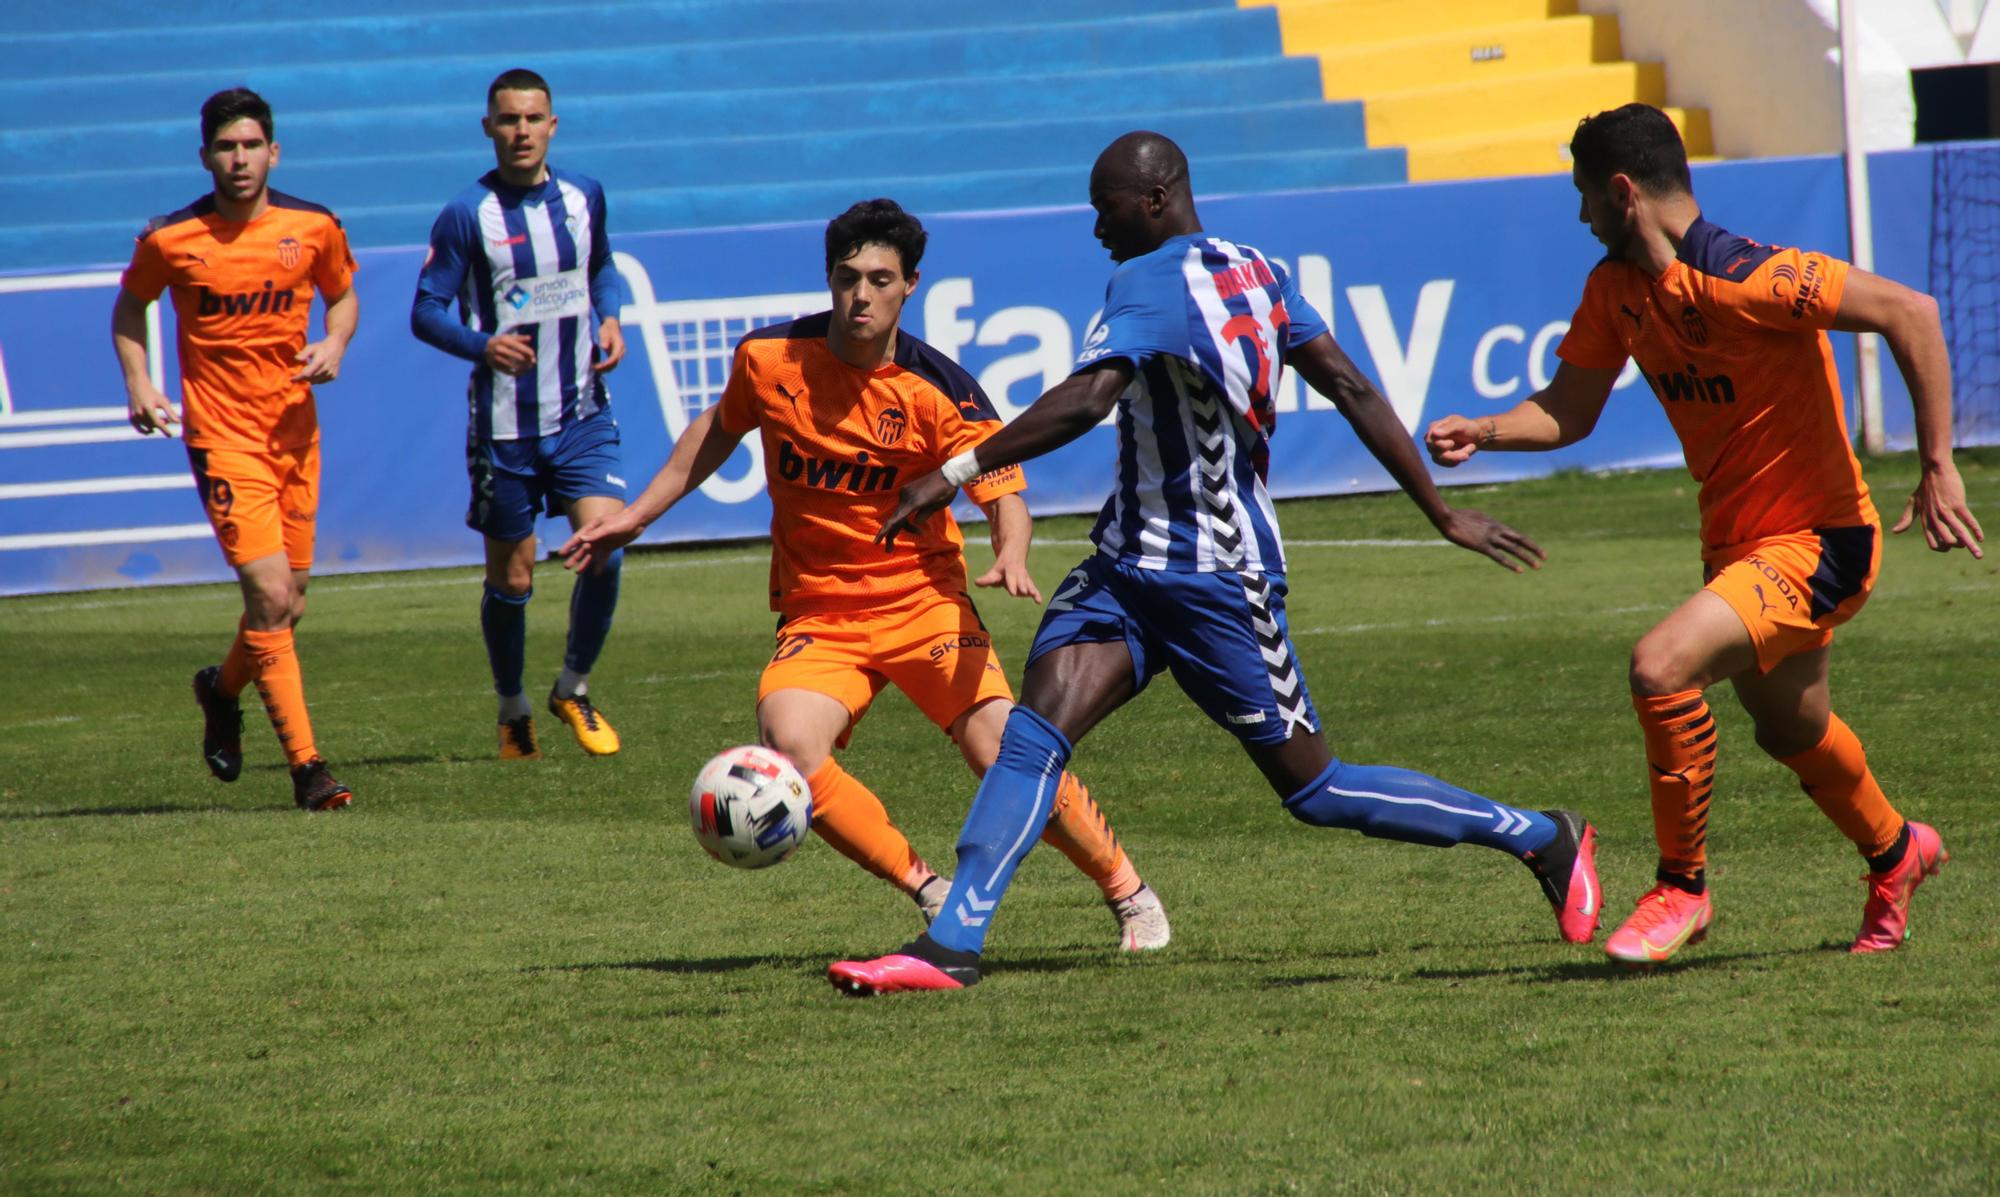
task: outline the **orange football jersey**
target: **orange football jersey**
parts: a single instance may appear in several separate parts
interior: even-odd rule
[[[873,371],[855,368],[836,357],[826,343],[829,312],[753,331],[739,343],[717,418],[733,435],[759,431],[772,509],[771,608],[786,615],[876,609],[929,589],[949,593],[966,591],[962,534],[948,510],[939,512],[886,551],[872,541],[896,506],[901,486],[983,441],[1002,426],[997,414],[970,374],[908,332],[898,332],[893,362]],[[1024,488],[1023,472],[1015,465],[981,475],[964,488],[981,505]]]
[[[250,222],[229,222],[217,215],[212,194],[171,215],[155,218],[142,233],[121,283],[125,292],[146,303],[170,289],[177,320],[185,438],[190,447],[262,452],[298,448],[317,441],[318,429],[310,385],[292,379],[299,369],[296,357],[306,344],[314,290],[331,302],[348,292],[355,266],[341,225],[328,209],[270,190],[268,209]]]
[[[1558,356],[1582,368],[1620,369],[1628,356],[1635,359],[1682,442],[1688,469],[1700,485],[1701,533],[1706,557],[1763,537],[1879,521],[1848,438],[1843,397],[1828,337],[1848,276],[1849,264],[1824,254],[1757,244],[1697,218],[1685,233],[1677,260],[1657,279],[1627,261],[1606,259],[1593,270]]]

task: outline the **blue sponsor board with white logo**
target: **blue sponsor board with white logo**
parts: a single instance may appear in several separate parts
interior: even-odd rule
[[[1293,270],[1303,294],[1412,430],[1449,411],[1473,415],[1503,410],[1542,385],[1599,247],[1578,220],[1575,191],[1560,177],[1205,198],[1199,206],[1208,232],[1255,245]],[[0,594],[220,580],[230,576],[205,522],[180,443],[136,436],[125,423],[124,392],[104,329],[117,284],[117,269],[0,278]],[[361,327],[336,383],[318,389],[323,465],[317,571],[348,572],[469,564],[481,560],[480,537],[465,528],[466,364],[416,342],[407,327],[421,250],[360,251]],[[720,395],[734,343],[747,329],[825,308],[822,229],[819,224],[617,236],[613,244],[630,299],[623,312],[629,357],[609,379],[631,492],[643,487],[691,418]],[[1093,336],[1111,264],[1091,235],[1092,213],[1083,208],[931,217],[921,286],[904,310],[903,327],[964,364],[1008,418],[1065,375]],[[1809,158],[1697,167],[1696,190],[1711,221],[1759,241],[1846,251],[1844,200],[1838,160]],[[1270,489],[1280,497],[1379,491],[1393,486],[1329,404],[1288,374],[1279,393]],[[1637,367],[1629,367],[1593,437],[1550,455],[1483,454],[1440,480],[1475,484],[1563,469],[1677,466],[1680,449]],[[1930,156],[1922,150],[1876,156],[1877,270],[1922,288],[1930,275]],[[649,543],[761,536],[771,516],[754,443],[747,442],[712,480],[649,531]],[[1108,490],[1116,448],[1109,428],[1027,466],[1031,507],[1043,513],[1095,510]],[[1891,444],[1910,443],[1908,399],[1892,366],[1884,374]],[[156,371],[176,398],[172,310],[159,306]],[[1851,380],[1852,338],[1838,336],[1843,371]],[[545,544],[560,543],[565,524],[543,524]]]

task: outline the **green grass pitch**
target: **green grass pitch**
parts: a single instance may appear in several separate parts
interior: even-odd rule
[[[1655,975],[1623,974],[1594,947],[1563,945],[1528,871],[1494,853],[1386,844],[1290,821],[1235,747],[1164,679],[1084,743],[1074,761],[1173,916],[1175,943],[1149,959],[1122,959],[1095,890],[1049,850],[1030,857],[996,926],[984,984],[964,994],[844,1000],[822,978],[829,959],[893,948],[919,929],[911,903],[813,841],[782,868],[736,873],[703,857],[686,829],[685,786],[710,752],[754,737],[754,681],[771,645],[762,545],[636,554],[594,693],[626,739],[619,758],[587,760],[545,714],[540,764],[497,761],[472,570],[319,580],[300,641],[319,744],[359,799],[338,816],[297,813],[262,712],[249,710],[245,777],[227,788],[206,777],[187,678],[223,650],[239,601],[225,586],[0,601],[0,1191],[11,1193],[1303,1193],[1992,1193],[2000,1179],[2000,451],[1960,455],[1973,504],[1996,534],[1985,563],[1892,537],[1876,597],[1837,640],[1833,693],[1893,799],[1941,829],[1954,861],[1919,894],[1905,951],[1852,959],[1862,865],[1717,690],[1723,749],[1710,848],[1719,922],[1707,941]],[[1601,829],[1608,930],[1649,882],[1653,857],[1642,761],[1624,682],[1630,644],[1697,583],[1694,490],[1683,474],[1554,478],[1453,494],[1516,524],[1550,550],[1547,569],[1521,578],[1451,547],[1331,543],[1431,539],[1401,496],[1285,504],[1295,641],[1337,753],[1418,768],[1523,805],[1580,807]],[[944,867],[973,785],[952,748],[893,693],[861,724],[845,764],[876,788],[926,857]],[[530,689],[538,696],[559,662],[566,582],[547,565],[531,616]],[[1045,593],[1082,553],[1083,519],[1044,519],[1033,561]],[[1031,604],[986,596],[980,606],[1016,672],[1038,614]],[[1892,520],[1916,475],[1907,455],[1869,467],[1878,501]]]

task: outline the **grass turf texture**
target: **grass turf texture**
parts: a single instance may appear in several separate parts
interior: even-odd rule
[[[912,904],[817,843],[761,874],[725,870],[697,851],[686,826],[685,785],[710,752],[754,737],[754,682],[771,643],[760,545],[634,555],[595,694],[626,740],[619,758],[587,759],[544,712],[540,764],[497,761],[472,571],[320,580],[300,640],[319,744],[359,798],[349,814],[300,815],[261,711],[247,710],[245,777],[227,788],[205,776],[187,676],[220,655],[239,603],[230,587],[0,601],[0,668],[13,695],[0,724],[0,1184],[9,1192],[1339,1193],[1989,1192],[2000,1169],[2000,891],[1994,679],[2000,675],[2000,558],[1933,557],[1915,535],[1892,539],[1876,597],[1838,639],[1833,692],[1892,798],[1941,829],[1955,859],[1916,899],[1911,945],[1889,957],[1848,957],[1863,897],[1858,859],[1717,691],[1723,746],[1710,846],[1719,921],[1707,942],[1653,976],[1624,974],[1593,947],[1565,946],[1527,870],[1495,853],[1395,845],[1293,823],[1233,745],[1164,679],[1086,741],[1074,760],[1174,917],[1175,943],[1157,957],[1122,959],[1096,892],[1051,850],[1030,857],[997,925],[985,984],[968,993],[847,1001],[822,980],[829,959],[891,948],[919,929]],[[1607,932],[1651,880],[1651,825],[1624,672],[1630,644],[1696,584],[1693,493],[1684,476],[1665,473],[1543,480],[1456,494],[1534,535],[1552,554],[1546,571],[1518,578],[1450,547],[1331,547],[1311,541],[1430,538],[1401,496],[1288,504],[1294,637],[1337,752],[1352,760],[1410,765],[1523,805],[1580,807],[1601,829]],[[973,785],[948,743],[895,693],[880,699],[845,755],[931,860],[944,866]],[[566,585],[545,565],[528,656],[534,694],[558,665]],[[1033,562],[1045,594],[1082,552],[1083,520],[1046,519]],[[1017,671],[1038,612],[991,595],[981,608]],[[1974,508],[2000,526],[2000,452],[1962,456]],[[1906,456],[1871,466],[1878,501],[1894,516],[1916,473]]]

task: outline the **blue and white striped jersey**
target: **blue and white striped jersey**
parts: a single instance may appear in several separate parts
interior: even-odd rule
[[[1156,250],[1121,264],[1109,282],[1103,318],[1087,339],[1075,368],[1078,372],[1111,358],[1128,359],[1135,378],[1118,400],[1119,455],[1117,485],[1091,535],[1100,552],[1141,568],[1188,572],[1282,572],[1284,564],[1278,521],[1266,488],[1269,440],[1275,425],[1273,398],[1287,353],[1328,330],[1320,315],[1304,302],[1289,274],[1251,247],[1199,233],[1172,238]]]
[[[528,188],[513,187],[491,171],[448,203],[434,224],[411,315],[412,331],[425,342],[475,363],[469,388],[473,433],[482,440],[505,441],[553,434],[603,408],[609,400],[600,376],[593,370],[598,320],[619,313],[623,290],[611,260],[602,187],[592,179],[551,167],[544,183]],[[493,334],[522,332],[535,343],[536,366],[519,376],[496,374],[482,359],[485,344]]]

